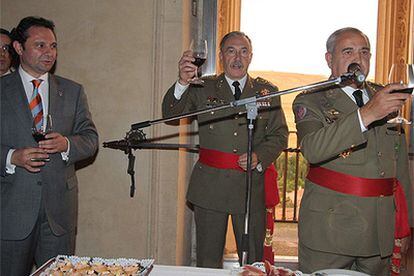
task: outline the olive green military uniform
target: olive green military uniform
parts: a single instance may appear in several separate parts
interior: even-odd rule
[[[224,216],[227,222],[228,214],[232,214],[236,237],[237,243],[240,244],[240,239],[243,232],[243,223],[233,219],[239,217],[241,221],[245,210],[246,182],[244,172],[233,170],[212,168],[197,161],[193,169],[187,194],[187,200],[195,206],[196,231],[197,235],[197,262],[198,266],[220,267],[222,258],[227,224],[213,221],[214,214]],[[200,147],[240,155],[247,151],[247,122],[244,106],[236,108],[231,108],[198,116],[199,134]],[[284,114],[282,110],[279,97],[274,97],[262,103],[255,124],[253,150],[264,168],[268,167],[287,145],[287,138],[288,132]],[[189,87],[178,101],[174,96],[174,84],[168,91],[163,100],[163,116],[170,116],[201,109],[218,104],[234,101],[234,96],[223,74],[207,78],[203,87]],[[256,245],[249,249],[249,261],[261,260],[263,243],[265,232],[265,215],[263,174],[254,169],[253,176],[251,207],[252,214],[250,226],[251,234],[250,240]],[[254,79],[248,76],[242,94],[241,99],[278,90],[272,84],[260,78]],[[197,214],[203,214],[202,218]]]
[[[404,135],[399,135],[395,125],[387,124],[385,119],[375,122],[363,133],[358,119],[357,106],[345,92],[339,88],[317,92],[300,94],[293,103],[298,134],[303,155],[310,164],[320,166],[338,172],[358,177],[379,179],[397,177],[401,183],[406,195],[408,206],[411,206],[410,185],[408,170],[408,163],[405,139]],[[299,261],[300,269],[307,273],[324,268],[349,268],[339,256],[347,257],[371,257],[376,256],[382,258],[389,257],[392,253],[394,238],[394,221],[395,209],[393,196],[377,197],[358,197],[333,191],[306,180],[305,189],[300,208],[299,227]],[[371,83],[366,83],[365,88],[370,99],[380,86]],[[380,271],[373,273],[367,264],[365,269],[361,263],[360,270],[376,275],[382,275]],[[338,254],[337,258],[328,259],[321,257],[326,253]],[[314,252],[319,252],[321,256],[319,260],[315,258],[318,254]],[[310,248],[314,253],[306,252]]]

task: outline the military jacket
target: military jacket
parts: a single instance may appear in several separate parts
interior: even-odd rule
[[[311,165],[317,165],[338,172],[365,178],[388,178],[397,177],[403,186],[409,207],[411,206],[410,183],[408,171],[408,163],[405,136],[398,133],[395,125],[388,124],[386,118],[371,124],[366,132],[361,131],[356,105],[342,89],[336,88],[318,92],[306,92],[297,96],[293,104],[297,129],[302,153]],[[394,229],[394,218],[395,210],[393,196],[377,197],[358,197],[333,191],[306,180],[304,195],[301,202],[299,224],[299,238],[302,243],[310,248],[321,251],[347,255],[370,256],[375,255],[388,256],[392,253]],[[371,83],[366,83],[366,89],[370,98],[381,87]]]
[[[197,162],[193,169],[187,194],[187,199],[192,203],[204,208],[233,213],[244,213],[246,188],[245,173],[239,171],[213,168]],[[246,117],[246,111],[244,107],[230,108],[197,116],[199,135],[200,147],[241,155],[247,151],[247,129],[248,121]],[[270,165],[287,145],[287,138],[288,132],[284,114],[282,110],[279,97],[274,97],[260,103],[258,115],[255,122],[253,142],[253,150],[264,168]],[[174,96],[174,84],[168,91],[163,100],[163,116],[167,117],[234,101],[234,96],[223,74],[204,79],[206,83],[201,87],[190,86],[178,101]],[[254,79],[248,76],[241,98],[246,98],[261,94],[277,91],[277,87],[261,78]],[[251,211],[264,210],[264,195],[263,174],[254,169],[253,178]]]

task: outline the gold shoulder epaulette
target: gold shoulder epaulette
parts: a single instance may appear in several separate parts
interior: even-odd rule
[[[258,83],[256,84],[266,85],[270,86],[274,88],[277,86],[275,85],[269,81],[263,78],[259,77],[258,77],[254,79],[254,82]]]
[[[207,75],[202,77],[203,80],[213,80],[217,79],[218,76],[215,74],[211,74],[213,75]]]
[[[366,81],[365,84],[374,92],[376,92],[384,87],[384,85],[379,84],[368,81]]]

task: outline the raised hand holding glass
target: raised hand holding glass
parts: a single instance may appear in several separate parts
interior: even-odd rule
[[[196,60],[192,62],[192,63],[197,66],[194,77],[188,83],[201,85],[205,82],[203,80],[199,78],[199,72],[201,73],[200,67],[203,65],[207,58],[207,41],[202,39],[192,39],[190,46],[191,51],[192,49],[194,59]]]

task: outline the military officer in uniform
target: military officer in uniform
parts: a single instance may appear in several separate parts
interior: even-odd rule
[[[197,116],[199,130],[200,150],[199,159],[193,169],[187,194],[187,200],[193,205],[196,225],[197,267],[222,267],[222,261],[228,218],[231,215],[239,256],[241,252],[241,238],[243,233],[246,189],[245,172],[247,168],[247,120],[244,107],[239,107]],[[193,77],[196,66],[191,63],[194,59],[191,51],[185,51],[179,62],[179,79],[167,92],[163,101],[163,116],[170,116],[205,108],[216,104],[227,103],[239,98],[243,99],[277,90],[275,86],[261,78],[253,78],[246,73],[252,57],[252,47],[250,39],[243,32],[231,32],[224,36],[220,44],[219,56],[224,68],[224,74],[205,78],[202,86],[189,85],[189,80]],[[259,112],[255,122],[252,163],[253,174],[248,259],[249,263],[262,260],[265,229],[264,175],[274,168],[272,163],[287,145],[288,130],[279,97],[275,97],[260,103]]]
[[[400,108],[409,95],[389,92],[405,88],[403,84],[391,84],[384,87],[369,82],[359,83],[353,81],[348,86],[336,87],[321,91],[305,92],[297,96],[293,104],[297,129],[302,153],[310,164],[300,209],[299,226],[299,269],[306,273],[322,269],[333,268],[351,269],[374,275],[389,275],[391,267],[398,271],[399,250],[404,251],[410,234],[406,207],[411,205],[410,187],[405,136],[399,132],[397,125],[387,123],[387,116]],[[368,75],[371,57],[369,40],[365,34],[354,28],[345,28],[336,31],[328,38],[326,60],[331,72],[331,77],[338,77],[346,72],[350,63],[357,63],[364,75]],[[393,266],[389,262],[394,249],[394,253]],[[393,225],[397,215],[399,225]]]

